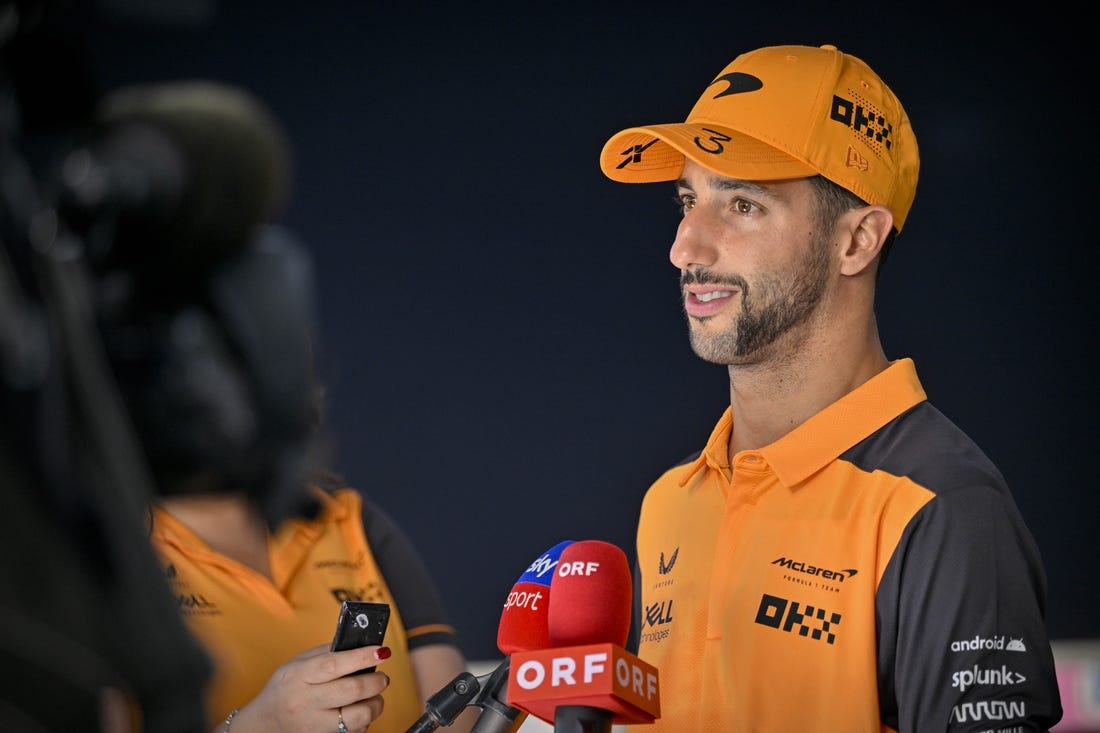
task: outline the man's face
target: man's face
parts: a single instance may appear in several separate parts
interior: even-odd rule
[[[806,179],[754,182],[724,178],[688,160],[677,186],[677,197],[683,207],[683,216],[669,258],[681,271],[683,305],[689,325],[692,346],[698,356],[713,363],[745,365],[783,357],[797,349],[810,334],[814,318],[826,294],[831,276],[831,252],[828,233],[819,230],[813,185]]]

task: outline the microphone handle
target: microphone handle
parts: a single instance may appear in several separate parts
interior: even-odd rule
[[[430,733],[438,728],[440,723],[430,712],[426,712],[410,727],[407,729],[406,733]]]
[[[426,706],[426,711],[405,733],[429,733],[437,729],[440,725],[450,726],[457,716],[481,691],[481,684],[477,677],[468,672],[462,672],[429,699]]]
[[[611,733],[612,729],[613,715],[612,711],[589,706],[571,705],[562,705],[555,708],[553,733]]]
[[[482,711],[470,733],[506,733],[517,727],[517,718],[521,721],[527,716],[523,712],[502,703],[494,698],[484,702],[481,706]]]

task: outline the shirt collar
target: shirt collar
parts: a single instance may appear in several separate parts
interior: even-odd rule
[[[895,418],[926,399],[926,394],[917,376],[914,361],[908,357],[891,362],[886,369],[817,413],[781,438],[758,450],[784,485],[794,487]],[[733,425],[731,410],[727,408],[714,429],[698,462],[684,479],[689,477],[705,463],[715,469],[729,471],[728,447]]]

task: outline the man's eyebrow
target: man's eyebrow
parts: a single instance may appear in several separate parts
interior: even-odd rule
[[[735,191],[733,190],[746,191],[759,195],[765,194],[770,190],[759,183],[740,179],[733,179],[715,175],[710,177],[709,182],[712,187],[718,190],[725,191]]]
[[[758,183],[741,179],[734,179],[714,174],[706,180],[710,187],[720,191],[746,191],[758,195],[764,195],[768,193],[769,189]],[[674,183],[677,188],[685,188],[694,190],[694,188],[686,178],[681,178]]]

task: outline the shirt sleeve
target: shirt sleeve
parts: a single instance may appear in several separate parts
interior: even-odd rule
[[[459,643],[456,630],[449,620],[436,584],[417,550],[395,521],[377,505],[363,496],[363,522],[366,538],[394,598],[405,626],[410,650],[432,644],[445,644],[458,647]]]
[[[886,569],[879,587],[876,612],[879,629],[879,686],[883,721],[902,733],[993,730],[1046,731],[1062,717],[1053,657],[1044,621],[1046,582],[1037,548],[1010,496],[998,487],[974,484],[938,495],[912,518]]]

